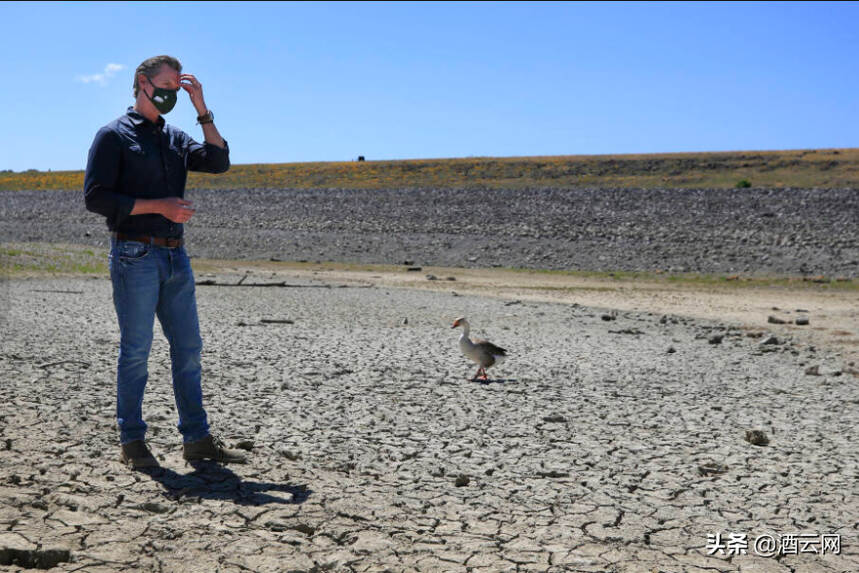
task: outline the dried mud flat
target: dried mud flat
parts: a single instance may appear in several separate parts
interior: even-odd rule
[[[150,427],[149,440],[164,468],[151,473],[133,472],[120,465],[114,419],[114,369],[118,335],[106,278],[20,279],[4,283],[8,303],[0,361],[0,558],[67,571],[392,571],[843,572],[859,570],[859,442],[859,388],[840,355],[782,331],[753,338],[741,324],[654,313],[423,290],[297,274],[264,279],[284,281],[295,288],[197,287],[204,342],[204,389],[211,422],[228,443],[249,449],[251,462],[245,466],[185,465],[182,460],[165,343],[157,326],[144,411]],[[458,352],[452,318],[468,315],[476,332],[510,349],[511,357],[486,385],[465,380],[474,370]],[[840,534],[841,554],[756,556],[750,542],[764,534]],[[708,534],[745,533],[750,543],[747,556],[707,555]],[[769,445],[746,442],[746,431],[763,430]],[[233,284],[241,277],[218,274],[207,278]],[[1,571],[25,570],[21,564],[0,566]]]

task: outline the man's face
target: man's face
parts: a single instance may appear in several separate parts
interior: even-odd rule
[[[149,80],[155,87],[173,90],[179,90],[179,72],[175,70],[166,64],[163,64],[157,74],[153,75]],[[151,93],[152,88],[148,87],[147,92]]]

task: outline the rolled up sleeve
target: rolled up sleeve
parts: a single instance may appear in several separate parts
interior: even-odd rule
[[[103,128],[97,133],[89,151],[84,183],[84,192],[86,208],[107,218],[109,227],[113,229],[121,222],[129,216],[135,204],[135,198],[115,192],[120,170],[121,150],[117,134],[109,129]]]
[[[226,140],[224,140],[224,149],[207,142],[201,143],[189,138],[188,148],[189,154],[188,168],[192,171],[206,172],[211,173],[223,173],[229,170],[230,166],[229,153],[229,148]]]

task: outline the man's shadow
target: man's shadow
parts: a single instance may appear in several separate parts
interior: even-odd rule
[[[229,501],[241,505],[256,506],[274,503],[279,504],[300,504],[307,500],[313,492],[305,484],[297,485],[246,481],[225,466],[211,461],[189,462],[195,470],[187,474],[180,474],[166,467],[144,468],[136,470],[149,476],[165,488],[163,495],[172,501],[179,501],[183,498],[196,498]],[[267,494],[272,491],[285,493],[283,497]]]

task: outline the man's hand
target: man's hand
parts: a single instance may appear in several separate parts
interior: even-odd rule
[[[161,198],[161,214],[172,222],[181,223],[186,223],[196,211],[191,206],[193,202],[176,197]]]
[[[198,115],[206,114],[208,110],[204,101],[202,86],[193,74],[180,74],[179,84],[181,88],[188,92],[192,103],[197,111]]]
[[[169,220],[176,223],[185,223],[192,217],[196,210],[191,207],[192,202],[178,197],[168,197],[161,199],[137,199],[131,212],[130,215],[136,215],[152,213],[160,214]]]

